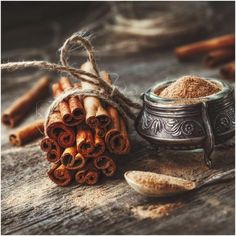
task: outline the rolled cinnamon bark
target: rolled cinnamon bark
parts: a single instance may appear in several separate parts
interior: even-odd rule
[[[113,160],[112,162],[110,162],[109,166],[106,168],[102,170],[103,174],[109,177],[114,176],[115,172],[116,174],[116,169],[117,169],[116,165]]]
[[[106,127],[110,124],[111,120],[107,112],[103,107],[99,99],[100,98],[87,96],[83,98],[84,108],[86,112],[86,122],[91,128],[102,127],[102,128]],[[91,73],[95,75],[96,74],[93,68],[91,63],[88,61],[82,65],[81,68],[83,70]],[[94,85],[85,82],[81,82],[82,89],[98,90],[98,87]]]
[[[93,163],[95,167],[103,172],[103,174],[109,177],[114,175],[116,171],[116,165],[114,161],[109,157],[102,155],[104,156],[97,157],[99,158],[94,159]]]
[[[222,67],[220,71],[223,76],[227,79],[230,79],[234,80],[235,78],[235,61],[231,62]]]
[[[180,59],[183,60],[196,55],[214,50],[232,46],[235,45],[235,38],[234,34],[229,34],[224,36],[216,37],[211,39],[205,40],[190,44],[179,47],[176,48],[175,51],[176,56]]]
[[[93,162],[94,166],[98,169],[101,170],[109,167],[111,159],[111,158],[104,155],[103,155],[101,156],[100,156],[94,159]]]
[[[90,155],[90,157],[94,157],[95,158],[101,155],[105,152],[105,144],[102,138],[100,137],[95,133],[94,140],[94,148]]]
[[[73,96],[68,99],[68,103],[70,110],[71,113],[73,117],[77,122],[77,124],[78,124],[82,123],[85,119],[85,111],[82,105],[78,96]],[[65,91],[74,87],[72,83],[69,79],[70,78],[65,77],[61,77],[60,81],[60,85],[63,90]],[[79,87],[79,85],[78,83],[76,87]]]
[[[40,144],[40,147],[42,151],[47,152],[52,149],[52,145],[51,140],[53,140],[47,137],[45,138],[43,138]]]
[[[3,112],[2,119],[3,124],[8,125],[6,126],[14,127],[24,118],[28,111],[29,111],[35,107],[38,101],[39,103],[40,99],[44,98],[45,96],[48,92],[49,85],[49,81],[48,77],[43,77],[35,83],[33,87],[29,90],[25,92],[25,94],[20,97],[14,102],[13,102],[7,110]]]
[[[80,153],[77,153],[76,147],[68,147],[70,148],[66,148],[61,157],[61,161],[62,163],[65,167],[66,168],[70,170],[77,170],[83,168],[85,165],[86,164],[85,159]]]
[[[79,125],[77,129],[76,139],[76,143],[77,151],[84,157],[89,157],[94,150],[94,141],[92,132],[88,126],[86,125]]]
[[[123,118],[121,116],[120,120],[121,132],[122,137],[124,138],[125,142],[124,148],[123,148],[121,153],[124,154],[128,153],[129,152],[131,147],[130,142],[129,136],[128,134],[126,125]]]
[[[85,182],[89,185],[93,185],[97,183],[99,179],[99,172],[95,169],[92,169],[88,170],[85,176]]]
[[[75,181],[79,184],[84,184],[85,182],[85,180],[86,170],[79,170],[75,175]]]
[[[233,60],[235,56],[234,48],[226,48],[224,49],[220,49],[209,52],[205,57],[203,62],[206,67],[214,67],[224,63]]]
[[[48,175],[51,180],[56,184],[60,186],[65,186],[69,185],[73,178],[73,172],[72,172],[65,168],[65,166],[59,163],[60,164],[54,164],[53,162],[52,167],[48,172]]]
[[[105,136],[105,141],[107,149],[112,153],[119,154],[125,154],[129,152],[130,148],[130,143],[129,138],[124,120],[123,119],[115,108],[111,106],[107,106],[107,110],[112,121]],[[100,74],[103,80],[108,81],[106,82],[111,83],[111,78],[110,80],[109,74],[104,71],[103,70]]]
[[[106,133],[106,128],[95,128],[95,131],[96,135],[100,136],[98,137],[104,138]]]
[[[61,153],[62,151],[60,147],[59,146],[56,141],[48,137],[44,137],[46,138],[42,139],[40,146],[42,151],[47,152],[47,159],[49,162],[53,162],[55,163],[59,161],[61,157]]]
[[[121,118],[119,115],[117,110],[111,106],[110,105],[107,109],[110,116],[112,120],[112,124],[109,129],[105,136],[105,140],[106,146],[110,153],[122,154],[122,150],[124,150],[126,146],[126,142],[125,137],[124,138],[121,134],[121,123],[120,125]]]
[[[44,132],[44,120],[37,120],[25,126],[20,128],[14,132],[10,134],[9,139],[9,140],[12,145],[19,146],[23,145],[36,139],[44,135],[43,130]]]
[[[47,125],[46,132],[49,137],[55,140],[56,140],[59,145],[60,146],[65,148],[68,147],[73,146],[73,145],[75,142],[75,134],[73,128],[67,127],[65,125],[62,121],[61,115],[59,111],[55,111],[50,115],[48,124]]]
[[[67,102],[65,101],[61,101],[58,106],[62,119],[63,123],[68,126],[73,126],[77,124],[75,120],[73,118],[72,114],[71,114],[69,106]],[[59,83],[56,83],[52,85],[52,90],[54,98],[55,97],[59,96],[64,91],[61,88]]]

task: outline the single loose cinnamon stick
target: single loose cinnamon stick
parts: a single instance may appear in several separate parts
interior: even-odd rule
[[[102,128],[106,127],[110,124],[111,120],[107,112],[103,107],[99,99],[100,98],[87,96],[83,98],[84,108],[86,112],[86,123],[92,128],[98,127],[102,127]],[[91,63],[88,61],[82,65],[81,68],[83,70],[91,73],[95,75],[95,72],[93,68]],[[94,85],[90,84],[86,82],[81,82],[82,89],[98,90],[98,87]]]
[[[60,147],[59,146],[56,141],[48,137],[44,137],[46,138],[42,139],[40,146],[42,151],[47,152],[47,159],[49,162],[53,162],[55,163],[59,161],[61,156],[61,151],[62,151]]]
[[[37,120],[25,126],[20,128],[14,132],[10,134],[9,139],[10,143],[13,145],[20,146],[32,141],[43,135],[44,125],[44,121],[42,120]]]
[[[231,62],[222,67],[220,71],[223,76],[228,79],[235,79],[235,61]]]
[[[66,148],[61,157],[61,161],[65,168],[72,170],[82,169],[85,165],[86,164],[85,159],[80,153],[77,153],[76,147],[68,147],[70,148]]]
[[[229,47],[235,45],[235,38],[234,34],[229,34],[227,35],[221,36],[206,40],[182,46],[175,49],[175,53],[178,58],[183,60],[196,55],[207,52],[217,49],[221,49],[227,47]]]
[[[56,140],[59,145],[60,146],[65,148],[68,147],[73,146],[73,145],[75,142],[75,133],[73,128],[67,127],[65,125],[62,120],[61,115],[59,111],[55,111],[50,115],[48,124],[47,125],[47,135],[51,138],[55,140]]]
[[[29,90],[25,92],[25,94],[18,98],[17,99],[16,101],[11,104],[7,110],[3,112],[2,119],[3,124],[8,125],[6,126],[14,127],[24,118],[28,111],[29,111],[34,108],[35,108],[36,104],[40,101],[40,99],[44,98],[45,96],[48,92],[49,85],[49,81],[48,77],[43,77],[35,83],[33,87]]]
[[[53,163],[51,168],[48,173],[49,178],[55,183],[60,186],[67,186],[72,180],[73,176],[73,172],[72,172],[65,168],[65,166],[59,163],[60,164],[55,164]]]
[[[203,62],[205,66],[210,67],[214,67],[216,66],[232,60],[235,56],[234,49],[232,48],[226,48],[224,49],[220,49],[209,52],[205,57]]]
[[[90,156],[94,149],[94,141],[92,132],[88,126],[86,125],[79,125],[77,129],[76,139],[76,143],[77,151],[82,154],[82,156],[86,157]]]

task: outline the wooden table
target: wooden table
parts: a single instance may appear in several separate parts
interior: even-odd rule
[[[131,169],[142,170],[151,170],[163,173],[168,170],[168,165],[174,166],[175,170],[174,175],[178,175],[186,167],[189,171],[192,167],[198,175],[197,167],[204,166],[201,153],[189,154],[172,153],[165,151],[158,153],[139,137],[131,126],[132,151],[126,156],[120,157],[118,174],[110,179],[104,179],[97,185],[92,187],[84,186],[56,187],[47,176],[49,166],[39,146],[39,140],[23,147],[11,147],[8,142],[8,136],[11,130],[2,126],[2,234],[234,234],[235,228],[234,222],[235,218],[234,206],[235,196],[235,185],[233,180],[213,185],[175,197],[157,199],[144,197],[136,193],[128,186],[123,177],[124,172]],[[204,69],[200,63],[193,62],[183,63],[178,62],[171,50],[162,51],[154,50],[155,51],[120,57],[101,58],[99,63],[102,68],[119,74],[119,84],[134,97],[138,98],[141,93],[158,81],[169,78],[175,78],[187,74],[194,74],[219,78],[218,69]],[[27,76],[21,73],[3,74],[2,81],[2,111],[21,94],[35,82],[29,71]],[[234,148],[231,144],[230,148],[217,147],[215,155],[219,162],[224,164],[224,168],[232,168],[234,164]],[[36,112],[32,112],[22,124],[43,116],[51,97],[40,103]],[[177,164],[183,162],[183,167]],[[209,170],[205,169],[206,176]],[[7,50],[3,53],[7,56]],[[220,164],[216,168],[221,169]]]

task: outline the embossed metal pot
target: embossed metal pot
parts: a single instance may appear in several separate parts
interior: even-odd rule
[[[214,144],[219,144],[234,136],[235,128],[234,90],[230,85],[220,80],[210,79],[213,82],[219,85],[222,91],[206,97],[204,97],[192,104],[181,104],[175,99],[170,99],[162,98],[155,94],[155,90],[163,88],[174,82],[174,80],[157,84],[151,88],[142,96],[143,100],[143,107],[136,121],[136,130],[141,136],[157,147],[161,146],[168,149],[183,150],[188,150],[200,148],[204,148],[204,159],[207,165],[211,168],[211,161],[210,156],[214,148]]]

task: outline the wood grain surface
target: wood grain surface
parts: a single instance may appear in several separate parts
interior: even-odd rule
[[[2,187],[1,200],[1,234],[8,234],[224,234],[235,234],[235,184],[233,180],[215,184],[181,195],[169,198],[146,198],[136,193],[128,186],[123,177],[124,172],[128,170],[149,170],[181,177],[188,179],[202,179],[217,172],[235,168],[234,139],[230,140],[224,145],[217,146],[213,157],[216,168],[209,170],[204,166],[202,151],[190,152],[180,152],[162,151],[158,152],[150,147],[148,143],[138,136],[131,122],[130,127],[132,146],[130,154],[118,158],[119,171],[114,178],[101,180],[98,185],[90,187],[84,186],[57,187],[47,176],[49,165],[39,147],[39,140],[22,147],[11,147],[8,141],[8,135],[11,130],[3,126],[1,132],[2,153],[1,166]],[[123,57],[99,58],[99,68],[119,74],[119,78],[115,83],[123,88],[126,94],[138,99],[141,93],[158,81],[177,77],[188,74],[196,74],[201,76],[219,78],[218,69],[206,69],[198,62],[193,62],[180,63],[174,56],[172,50],[159,51],[159,49]],[[33,71],[27,71],[16,73],[2,73],[2,111],[33,84],[36,78]],[[31,112],[20,125],[24,124],[35,119],[43,116],[52,98],[48,97],[38,104],[36,110]],[[57,63],[56,51],[47,51],[49,58]],[[46,41],[50,41],[49,36],[45,36]],[[15,59],[24,59],[23,55]],[[55,81],[56,75],[50,75]],[[41,49],[48,48],[45,44]],[[63,43],[63,36],[59,41]],[[8,51],[3,51],[6,56]],[[82,62],[81,57],[77,62]]]

